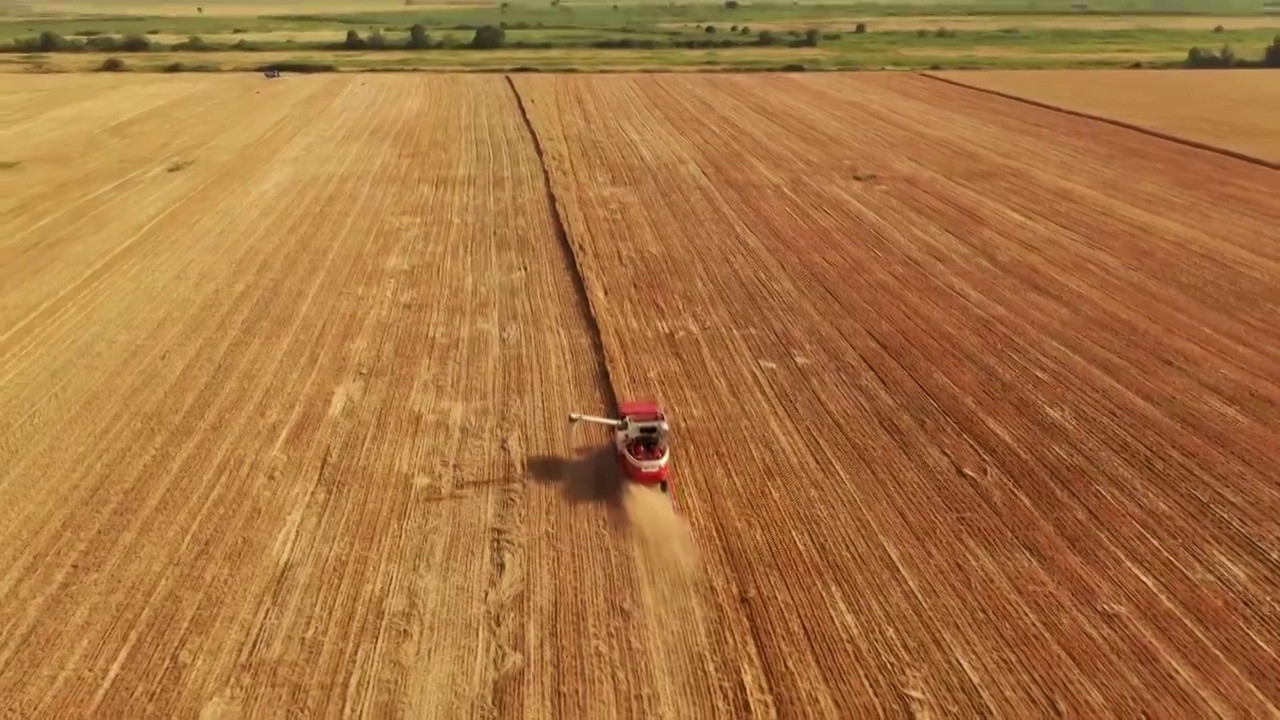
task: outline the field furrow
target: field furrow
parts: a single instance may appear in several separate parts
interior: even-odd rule
[[[520,78],[536,128],[554,152],[553,176],[605,335],[606,352],[620,393],[661,391],[681,423],[677,494],[725,587],[770,587],[759,599],[718,596],[719,619],[755,629],[754,650],[780,709],[842,716],[924,710],[949,715],[1131,714],[1139,712],[1268,714],[1280,703],[1273,593],[1280,579],[1274,520],[1280,500],[1268,475],[1280,460],[1276,264],[1265,230],[1280,220],[1280,208],[1266,193],[1274,172],[1122,130],[910,77]]]

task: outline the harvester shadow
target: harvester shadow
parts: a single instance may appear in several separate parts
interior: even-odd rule
[[[625,520],[623,501],[626,479],[619,467],[612,447],[580,448],[570,457],[549,455],[533,456],[527,459],[526,467],[534,481],[550,484],[559,484],[567,500],[574,504],[589,504],[603,506],[615,520]]]

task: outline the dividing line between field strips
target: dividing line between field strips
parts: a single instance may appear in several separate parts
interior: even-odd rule
[[[1044,109],[1119,127],[1200,150],[1212,152],[1273,170],[1280,170],[1280,164],[1240,152],[1174,135],[1132,123],[1068,108],[993,89],[968,84],[962,81],[938,76],[928,72],[919,72],[919,76],[958,87],[999,97]]]
[[[503,76],[516,101],[519,113],[533,145],[542,174],[544,186],[555,234],[559,242],[575,287],[579,306],[588,326],[597,372],[597,383],[607,406],[608,416],[616,416],[618,409],[618,400],[604,349],[602,332],[586,286],[585,278],[567,230],[552,181],[541,140],[526,109],[523,98],[510,75]]]

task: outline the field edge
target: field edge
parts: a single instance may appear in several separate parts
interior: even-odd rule
[[[1032,106],[1069,115],[1088,120],[1101,122],[1140,133],[1163,140],[1180,144],[1194,149],[1215,153],[1273,170],[1280,170],[1280,163],[1269,161],[1260,157],[1221,146],[1195,140],[1131,122],[1038,100],[1012,93],[967,83],[951,78],[942,77],[931,71],[913,73],[919,76],[958,87],[987,94]]]

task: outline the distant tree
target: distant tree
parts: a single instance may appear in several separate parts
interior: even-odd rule
[[[557,7],[561,4],[561,0],[551,0],[550,5],[553,7]]]
[[[775,33],[769,30],[762,30],[757,37],[757,44],[763,46],[770,46],[778,44],[780,40]]]
[[[471,47],[477,49],[495,49],[503,47],[505,43],[505,31],[500,27],[492,25],[487,25],[477,28],[470,44]]]
[[[1226,32],[1225,31],[1225,27],[1222,25],[1217,25],[1216,27],[1215,25],[1213,32],[1218,34]]]
[[[125,63],[120,58],[114,57],[109,57],[104,60],[99,67],[99,70],[103,71],[112,72],[124,71],[126,68]]]
[[[739,31],[739,26],[735,25],[732,25],[729,32],[736,33]]]
[[[500,12],[504,13],[507,12],[510,6],[510,2],[502,2],[500,5]]]
[[[181,51],[206,51],[208,47],[204,40],[199,35],[192,35],[182,42],[175,45],[173,49]]]
[[[408,47],[415,49],[424,49],[430,47],[430,41],[425,27],[422,23],[418,23],[411,26],[409,34]]]
[[[820,34],[818,30],[814,28],[810,28],[804,33],[803,46],[814,47],[818,45]]]
[[[865,34],[867,31],[867,27],[866,23],[860,22],[855,25],[855,34]]]
[[[1234,52],[1230,45],[1224,44],[1218,55],[1220,59],[1221,63],[1224,67],[1232,67],[1236,65],[1236,57]]]
[[[118,43],[115,37],[110,35],[90,37],[86,42],[86,47],[92,51],[105,52],[109,52],[117,49]]]
[[[739,4],[738,0],[724,0],[724,8],[730,10],[734,10],[738,8]]]
[[[1193,68],[1221,68],[1230,67],[1235,61],[1234,53],[1225,45],[1221,55],[1209,50],[1198,47],[1192,47],[1188,52],[1186,65]]]
[[[146,36],[134,34],[130,34],[123,37],[119,45],[120,50],[127,52],[145,52],[151,50],[151,42]]]
[[[369,49],[385,49],[387,46],[387,42],[385,36],[378,30],[374,30],[366,37],[366,44]]]
[[[37,39],[36,47],[39,52],[54,52],[66,50],[69,46],[68,42],[64,37],[57,33],[50,31],[45,31],[40,33]]]
[[[740,34],[745,36],[751,34],[751,30],[749,26],[744,26],[739,30]]]
[[[1280,35],[1276,35],[1271,44],[1265,50],[1263,63],[1266,67],[1275,68],[1280,68]]]
[[[363,49],[367,46],[359,33],[353,29],[349,29],[346,34],[342,47],[348,50],[354,50]]]
[[[707,34],[712,34],[716,33],[716,27],[713,25],[707,25],[703,31]]]
[[[203,7],[196,7],[198,14],[202,14],[205,12],[204,11]]]

